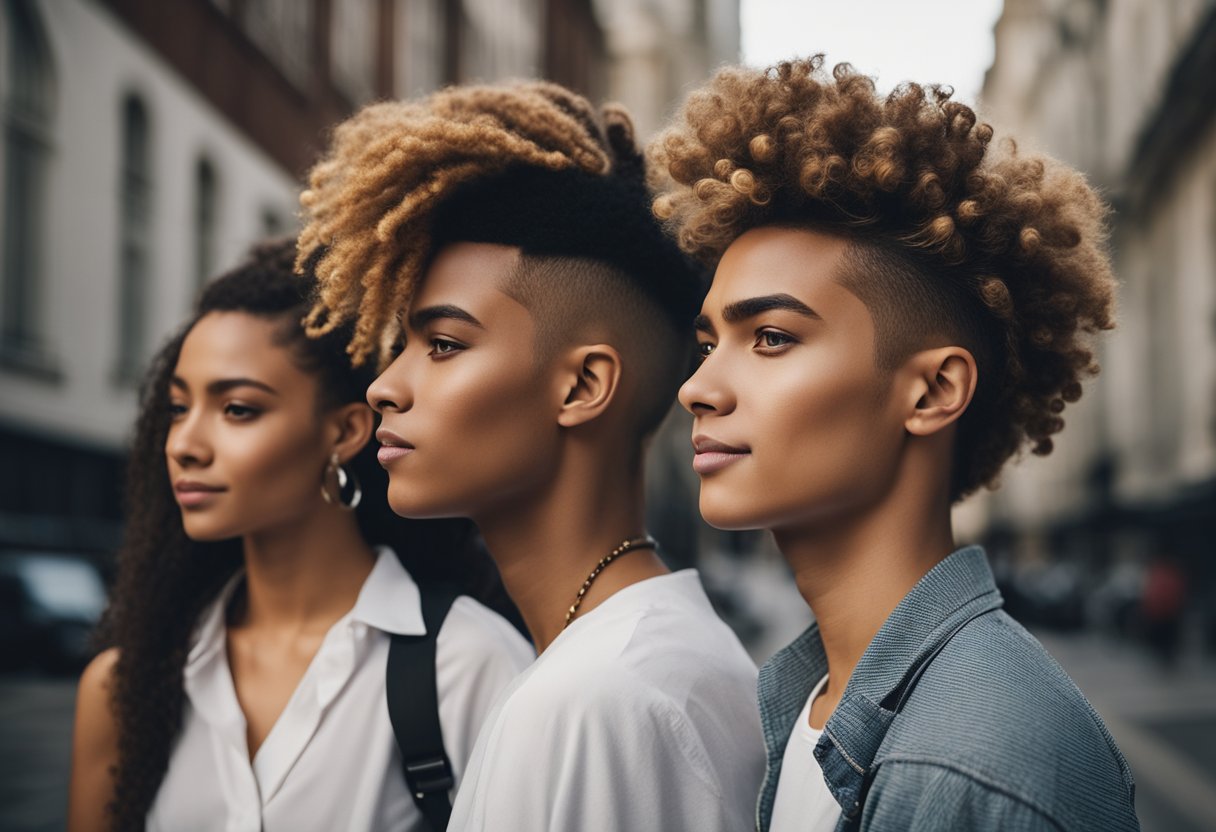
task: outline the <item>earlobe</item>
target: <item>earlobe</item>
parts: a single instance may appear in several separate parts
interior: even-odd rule
[[[610,345],[599,344],[579,347],[570,357],[575,371],[567,376],[568,380],[564,388],[566,395],[558,414],[558,423],[564,427],[574,427],[592,421],[605,411],[617,393],[620,384],[622,363],[619,353]]]
[[[966,410],[973,398],[978,378],[976,363],[970,352],[960,347],[953,346],[923,351],[913,358],[916,383],[915,394],[917,398],[911,413],[905,421],[905,427],[912,435],[927,436],[936,433],[959,419]]]

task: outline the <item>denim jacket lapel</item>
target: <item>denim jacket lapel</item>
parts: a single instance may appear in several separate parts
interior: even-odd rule
[[[892,612],[861,658],[814,751],[832,795],[840,802],[844,820],[854,819],[860,811],[863,786],[896,713],[901,693],[914,681],[920,669],[963,626],[978,615],[997,609],[1003,604],[982,548],[969,546],[950,555],[924,576]],[[776,654],[760,671],[758,693],[768,757],[766,774],[757,806],[757,828],[763,832],[769,827],[784,750],[795,720],[816,682],[828,671],[818,627],[814,624],[793,643]]]

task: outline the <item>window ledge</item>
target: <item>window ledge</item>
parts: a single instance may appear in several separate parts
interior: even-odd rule
[[[27,344],[0,344],[0,368],[39,381],[52,384],[61,383],[65,378],[58,361],[41,346]]]

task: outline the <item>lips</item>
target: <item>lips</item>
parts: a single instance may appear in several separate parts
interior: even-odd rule
[[[227,490],[225,487],[189,480],[180,480],[174,483],[174,490],[177,501],[182,507],[191,508],[201,507],[213,501],[217,495]]]
[[[382,444],[377,453],[377,458],[382,466],[386,466],[412,453],[415,449],[412,444],[396,434],[381,427],[376,433],[377,440]]]
[[[716,472],[750,455],[750,449],[727,444],[703,435],[693,436],[693,445],[695,453],[693,464],[694,471],[703,476]]]

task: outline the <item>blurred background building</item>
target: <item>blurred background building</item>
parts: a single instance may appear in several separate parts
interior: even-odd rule
[[[1053,565],[1064,564],[1080,583],[1094,617],[1113,625],[1121,624],[1120,603],[1160,567],[1183,573],[1196,610],[1211,624],[1216,597],[1216,143],[1216,5],[1206,0],[1007,0],[995,30],[995,58],[983,85],[981,108],[998,132],[1018,135],[1024,148],[1043,151],[1083,170],[1114,207],[1111,245],[1119,287],[1118,329],[1102,339],[1101,371],[1080,402],[1064,413],[1068,424],[1051,456],[1008,469],[1000,490],[981,496],[963,509],[967,527],[1012,563],[1051,574]]]

